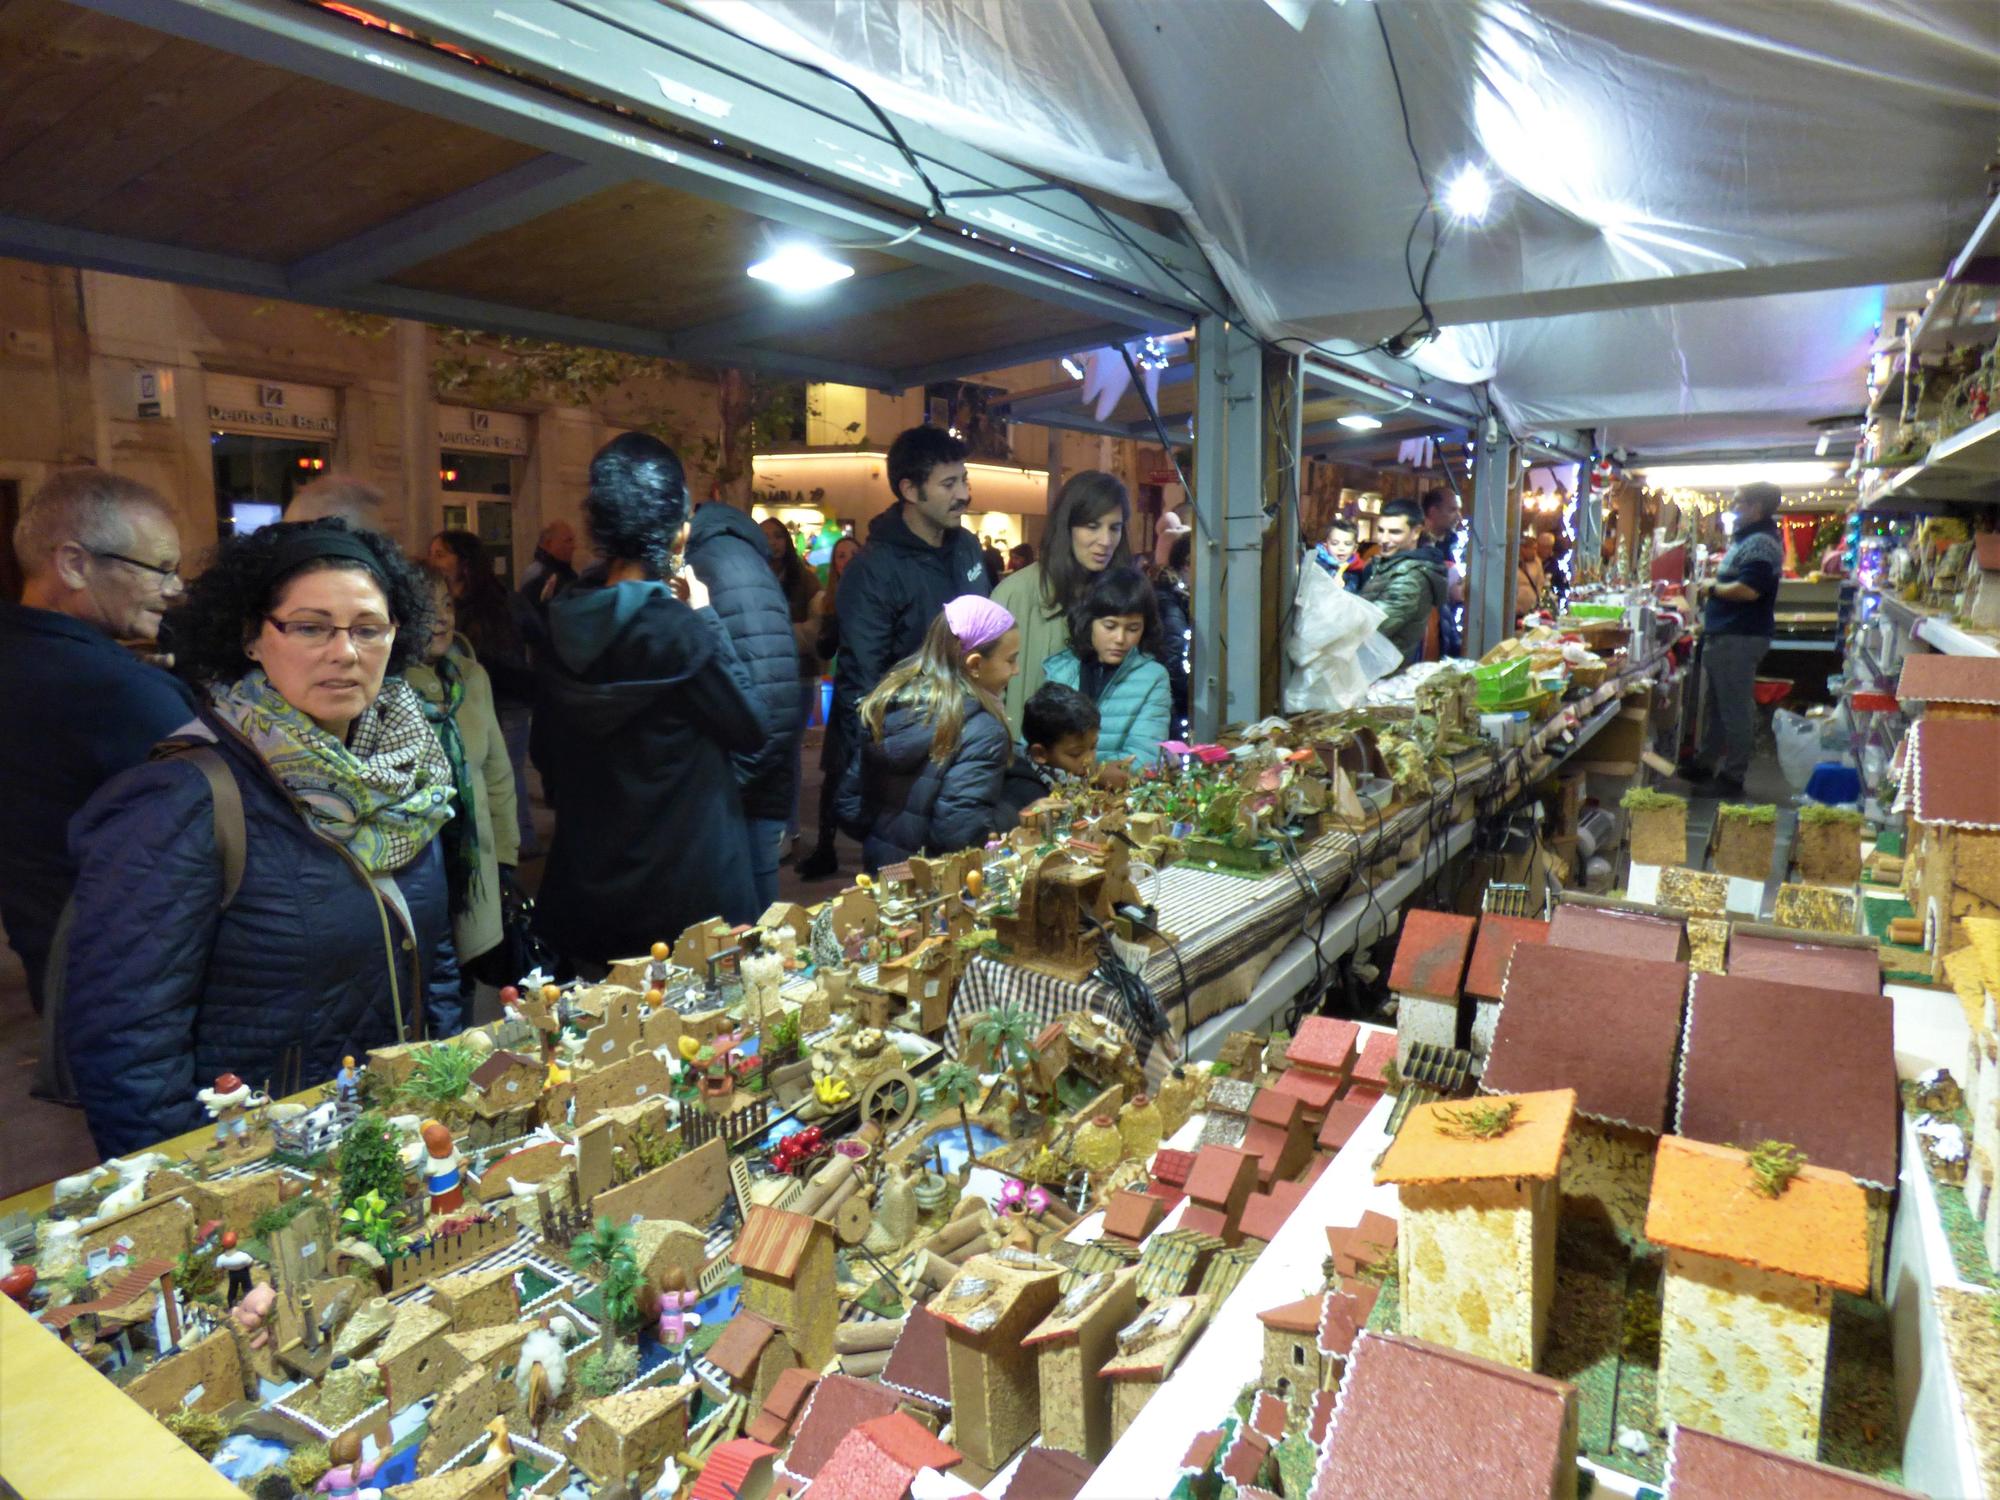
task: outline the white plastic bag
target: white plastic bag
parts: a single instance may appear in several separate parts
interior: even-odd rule
[[[1798,713],[1779,707],[1773,713],[1773,727],[1781,770],[1793,793],[1802,792],[1809,781],[1816,765],[1826,757],[1821,747],[1821,724]]]
[[[1284,696],[1286,711],[1342,710],[1361,704],[1371,683],[1401,667],[1401,652],[1378,631],[1385,616],[1380,608],[1347,589],[1310,559],[1301,567],[1292,625],[1287,642],[1287,655],[1292,665]]]

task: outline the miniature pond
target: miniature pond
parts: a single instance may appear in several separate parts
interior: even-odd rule
[[[964,1132],[956,1123],[938,1127],[931,1134],[921,1155],[927,1159],[933,1148],[942,1159],[944,1172],[948,1175],[956,1174],[967,1165]],[[981,1156],[1008,1143],[998,1133],[981,1124],[972,1123],[971,1132],[976,1155]]]

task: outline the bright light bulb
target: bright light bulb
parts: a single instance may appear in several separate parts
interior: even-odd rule
[[[1336,420],[1338,425],[1356,431],[1371,431],[1383,427],[1381,419],[1369,414],[1356,412],[1340,416]]]
[[[1493,191],[1491,183],[1482,169],[1468,163],[1453,174],[1444,186],[1442,200],[1446,212],[1456,221],[1477,223],[1483,221],[1491,208]]]
[[[817,291],[852,276],[854,268],[836,261],[809,245],[793,243],[780,248],[764,259],[749,266],[746,273],[751,277],[767,282],[783,291],[797,293]]]
[[[1069,374],[1072,379],[1080,380],[1084,378],[1084,371],[1072,357],[1066,356],[1061,359],[1062,368]]]

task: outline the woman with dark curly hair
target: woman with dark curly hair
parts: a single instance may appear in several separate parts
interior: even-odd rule
[[[717,915],[735,924],[759,917],[746,819],[730,756],[759,748],[765,739],[744,669],[701,581],[675,562],[689,525],[683,465],[670,447],[644,433],[626,433],[605,446],[593,459],[584,513],[592,544],[606,565],[605,587],[572,589],[549,603],[551,651],[535,716],[535,762],[542,769],[558,819],[537,908],[547,937],[570,966],[595,977],[611,960],[643,954],[657,941],[675,942],[688,925]]]
[[[345,1055],[458,1028],[461,1014],[439,831],[453,814],[453,771],[402,671],[429,640],[432,610],[425,583],[386,537],[325,520],[273,525],[223,543],[175,619],[176,668],[199,692],[197,719],[155,749],[155,759],[112,780],[75,817],[70,836],[79,867],[61,998],[60,1041],[97,1146],[108,1156],[201,1126],[197,1093],[225,1072],[278,1092],[331,1077]]]

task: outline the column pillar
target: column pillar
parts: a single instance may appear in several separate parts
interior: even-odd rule
[[[1519,522],[1518,499],[1512,482],[1513,444],[1497,419],[1489,417],[1478,427],[1473,468],[1473,501],[1467,557],[1467,611],[1464,655],[1475,660],[1513,633],[1514,582],[1518,571]]]

